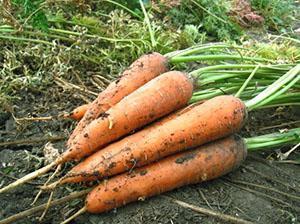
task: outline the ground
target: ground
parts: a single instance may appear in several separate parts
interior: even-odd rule
[[[221,178],[204,183],[188,186],[142,201],[136,202],[104,214],[95,215],[85,214],[77,218],[73,223],[79,224],[110,223],[114,224],[119,223],[224,223],[223,221],[201,214],[175,204],[170,198],[177,199],[196,206],[207,208],[257,223],[299,223],[300,205],[300,178],[299,165],[282,163],[277,162],[276,150],[284,151],[289,148],[279,148],[257,153],[249,153],[247,160],[240,168]],[[0,187],[6,185],[12,181],[12,176],[17,178],[43,165],[43,149],[45,141],[34,145],[19,146],[15,145],[0,148]],[[37,138],[48,135],[65,135],[76,125],[71,121],[58,121],[36,122],[16,126],[10,114],[2,112],[0,116],[0,142],[19,139]],[[281,125],[280,129],[296,127],[297,123],[290,125],[285,122],[300,121],[299,108],[282,108],[275,110],[268,109],[250,113],[248,122],[240,134],[244,136],[251,136],[274,131],[273,125]],[[37,96],[26,96],[23,100],[16,103],[18,110],[15,116],[19,118],[34,114],[43,115],[53,115],[59,111],[66,110],[72,107],[72,103],[67,100],[69,98],[67,94],[62,93],[53,98],[49,98],[53,91],[59,90],[54,88],[48,94]],[[44,177],[25,185],[11,192],[0,195],[0,219],[4,218],[31,207],[31,203],[38,191],[36,186],[44,182],[48,176]],[[40,213],[15,223],[58,223],[83,206],[82,200],[76,199],[61,206],[57,206],[49,211],[42,222],[37,221]],[[55,192],[54,197],[58,198],[75,190],[77,186],[68,186]],[[44,203],[50,194],[43,194],[36,204]],[[54,143],[55,147],[63,149],[64,141]],[[299,151],[293,154],[291,158],[299,158]],[[69,166],[65,166],[62,172],[66,171]]]
[[[154,3],[153,9],[147,8],[157,43],[153,42],[148,26],[144,21],[144,15],[139,5],[139,1],[120,1],[131,10],[112,4],[116,1],[88,1],[82,0],[60,1],[47,1],[7,0],[2,3],[6,13],[2,13],[2,4],[0,12],[0,36],[0,188],[30,172],[43,166],[45,162],[44,146],[48,142],[40,139],[51,136],[58,136],[66,139],[77,123],[67,120],[55,119],[48,121],[16,123],[12,113],[16,118],[48,116],[54,116],[64,111],[70,111],[76,106],[84,103],[95,96],[85,93],[85,87],[94,92],[100,91],[137,57],[149,51],[158,51],[163,54],[176,50],[207,42],[232,41],[245,44],[258,43],[253,50],[261,57],[269,57],[281,63],[285,61],[293,63],[297,63],[298,48],[294,44],[299,41],[283,43],[285,36],[296,38],[299,27],[299,1],[286,0],[216,1],[199,0],[187,1],[162,1],[166,6],[155,4],[159,1],[142,1]],[[112,223],[224,223],[224,221],[204,215],[178,205],[171,199],[176,199],[196,206],[205,208],[257,223],[269,224],[274,223],[300,223],[300,175],[299,164],[283,163],[277,158],[278,152],[288,151],[290,147],[275,148],[262,152],[250,153],[242,166],[224,177],[212,181],[184,187],[165,194],[130,204],[107,213],[97,215],[85,214],[75,219],[72,223],[81,224]],[[244,137],[254,136],[289,128],[300,127],[300,107],[262,110],[250,113],[248,122],[239,134]],[[43,193],[35,205],[31,205],[42,184],[49,178],[50,173],[10,192],[0,195],[0,220],[14,214],[46,202],[50,193]],[[59,206],[51,207],[42,221],[38,220],[42,213],[35,214],[15,223],[60,223],[83,206],[83,198],[71,201]],[[60,198],[72,192],[86,188],[88,186],[66,186],[55,191],[54,198]],[[13,144],[5,147],[1,143],[9,141],[39,139],[35,144]],[[82,87],[80,91],[67,85],[62,89],[57,79],[62,79],[69,83]],[[273,47],[262,45],[266,42],[276,43],[274,37],[269,37],[268,33],[282,36]],[[53,143],[54,147],[64,151],[65,139]],[[289,160],[300,159],[300,150],[293,152]],[[58,175],[57,179],[70,168],[72,164],[66,164]],[[253,9],[237,10],[248,2],[252,3]],[[230,2],[241,3],[236,7],[231,7]],[[263,26],[260,15],[265,18]],[[124,39],[128,41],[114,41]]]

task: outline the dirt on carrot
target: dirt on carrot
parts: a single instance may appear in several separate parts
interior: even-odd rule
[[[185,185],[197,183],[210,180],[223,175],[238,167],[243,162],[246,157],[247,153],[246,147],[242,139],[238,137],[228,137],[191,150],[168,157],[153,164],[137,169],[132,172],[127,173],[116,176],[95,187],[88,195],[86,201],[85,206],[88,212],[95,213],[99,213],[119,207],[142,198],[144,199]],[[180,164],[177,160],[181,160]]]
[[[126,97],[117,104],[105,112],[105,115],[91,122],[82,133],[75,138],[72,146],[62,155],[63,161],[81,159],[111,142],[159,118],[185,106],[188,102],[192,94],[193,86],[192,82],[184,72],[172,71],[163,74],[147,83],[145,85]]]
[[[86,104],[76,107],[73,111],[69,113],[64,115],[64,118],[70,118],[75,120],[80,121],[88,109],[90,105],[91,104]]]
[[[70,146],[75,137],[83,131],[86,126],[99,117],[100,114],[106,111],[125,97],[149,81],[168,70],[168,63],[165,57],[158,53],[152,53],[144,55],[131,64],[129,68],[123,72],[120,78],[113,82],[102,92],[98,96],[91,104],[82,119],[78,124],[75,129],[72,133],[67,143]]]
[[[61,183],[89,181],[110,176],[144,165],[180,151],[206,143],[229,135],[238,131],[244,125],[247,113],[244,103],[239,99],[232,96],[219,96],[198,105],[191,107],[185,111],[181,111],[179,115],[171,115],[172,118],[166,118],[140,131],[102,149],[91,156],[71,169],[66,178],[63,179]]]
[[[300,206],[298,202],[293,200],[289,197],[267,190],[273,188],[295,196],[299,192],[277,182],[278,181],[292,187],[299,186],[300,173],[297,165],[282,163],[278,163],[275,150],[254,153],[253,157],[248,157],[244,165],[238,169],[225,176],[226,178],[183,187],[164,194],[173,198],[202,207],[225,213],[258,223],[264,224],[283,223],[296,223],[299,218],[298,213],[295,209]],[[158,223],[211,223],[221,224],[223,222],[211,217],[202,215],[191,210],[181,207],[162,197],[151,197],[145,201],[139,201],[109,212],[95,215],[87,213],[77,218],[73,223],[80,224],[107,223],[137,223],[142,222],[147,224]],[[0,150],[0,182],[3,186],[12,181],[11,177],[19,177],[41,166],[43,142],[32,145],[22,146],[13,145],[5,147]],[[293,108],[267,109],[249,113],[249,119],[241,134],[246,137],[273,132],[279,129],[292,128],[299,124],[298,106]],[[0,133],[0,140],[5,141],[17,138],[22,139],[28,136],[43,136],[40,130],[58,135],[64,132],[66,127],[70,127],[71,122],[67,120],[62,121],[33,123],[23,128],[17,137],[15,136],[16,128],[15,123],[9,113],[0,112],[1,130],[7,133]],[[28,183],[15,190],[13,194],[0,194],[0,219],[32,207],[30,205],[39,189]],[[46,116],[57,113],[57,107],[61,111],[65,110],[67,101],[69,108],[77,102],[68,102],[69,96],[62,94],[61,101],[55,102],[50,92],[48,96],[26,99],[19,103],[16,116],[21,117],[31,112],[34,105],[46,105],[48,99],[53,100],[47,111]],[[82,200],[78,199],[70,203],[50,209],[42,222],[47,223],[59,223],[69,216],[70,211],[78,210],[82,205]],[[68,185],[68,188],[60,188],[55,190],[55,199],[68,194],[70,189],[74,192],[77,187]],[[37,223],[38,214],[15,223],[19,224],[28,224]],[[291,204],[289,207],[255,192],[263,193]],[[48,194],[41,194],[38,204],[47,202]],[[41,185],[49,178],[45,176],[40,179],[32,182]],[[296,152],[290,155],[289,160],[295,160],[300,153]],[[268,189],[260,189],[246,184],[264,185]],[[61,150],[64,146],[63,141],[54,145]],[[285,147],[277,150],[284,152],[291,147]],[[245,184],[231,182],[229,181],[243,181]],[[253,173],[257,170],[261,175]],[[275,125],[282,125],[276,129]],[[254,192],[247,191],[247,189],[254,190]],[[274,211],[282,211],[275,214]]]

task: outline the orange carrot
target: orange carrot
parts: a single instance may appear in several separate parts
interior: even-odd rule
[[[99,118],[93,121],[75,138],[72,145],[62,156],[63,161],[78,160],[94,152],[98,149],[138,128],[143,126],[165,115],[186,105],[191,97],[193,89],[192,81],[184,73],[176,71],[170,71],[152,80],[126,97],[114,106],[109,109],[105,113],[101,114]]]
[[[84,208],[80,210],[80,213],[87,211],[91,213],[101,213],[122,206],[131,202],[157,195],[189,184],[193,184],[214,179],[228,173],[239,166],[245,160],[247,153],[246,146],[242,138],[236,136],[232,136],[199,147],[194,149],[171,156],[157,162],[120,175],[115,176],[100,184],[96,187],[88,194]]]
[[[193,86],[192,82],[184,72],[172,71],[157,77],[135,91],[123,99],[104,113],[101,114],[100,117],[89,124],[82,133],[81,133],[74,139],[74,143],[55,161],[50,164],[23,177],[5,187],[0,189],[0,193],[10,190],[49,171],[53,167],[71,160],[78,160],[96,151],[111,142],[137,129],[186,105],[192,96]]]
[[[180,151],[182,151],[229,135],[236,132],[243,126],[247,114],[245,105],[241,100],[232,96],[219,96],[207,101],[200,105],[196,105],[185,111],[181,111],[179,114],[171,115],[161,121],[157,122],[146,128],[106,147],[95,153],[71,169],[61,180],[50,185],[48,189],[57,186],[57,184],[95,180],[125,172],[135,167],[139,167]]]
[[[69,147],[77,135],[82,132],[85,127],[100,116],[100,114],[106,112],[110,108],[121,100],[126,96],[133,92],[140,87],[157,76],[167,71],[168,71],[168,64],[167,58],[158,53],[153,53],[144,55],[131,64],[131,65],[128,69],[124,71],[120,78],[113,82],[102,92],[98,96],[91,104],[87,111],[71,135],[67,143]]]
[[[71,119],[79,121],[84,115],[88,109],[90,105],[91,104],[84,104],[82,105],[77,107],[71,112],[67,114],[64,114],[63,117],[66,118],[71,118]]]

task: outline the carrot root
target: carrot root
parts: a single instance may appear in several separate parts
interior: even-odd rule
[[[72,174],[72,172],[70,172],[66,175],[59,179],[59,180],[44,186],[39,187],[43,190],[48,191],[53,190],[57,187],[63,184],[71,182],[76,182],[73,178],[77,179],[75,178],[78,176],[84,176],[86,177],[90,174],[84,171],[83,170],[82,175],[76,172]],[[187,112],[203,103],[204,102],[197,102],[177,111],[162,119],[156,122],[155,125],[160,125],[181,115]],[[77,181],[79,182],[84,180],[82,180],[81,179]]]
[[[54,172],[48,179],[44,184],[44,186],[48,186],[46,185],[51,181],[54,176],[56,176],[56,175],[59,171],[61,169],[61,165],[58,165],[56,168],[56,170]],[[32,203],[31,202],[31,206],[35,204],[42,192],[42,188],[37,194]]]
[[[64,221],[60,223],[62,224],[67,224],[68,223],[77,217],[86,212],[86,207],[84,207],[79,210],[77,212],[67,219]]]
[[[202,146],[195,149],[173,155],[157,162],[120,175],[115,176],[105,182],[100,184],[91,191],[87,196],[85,205],[88,212],[95,213],[101,213],[124,205],[131,202],[136,201],[140,198],[146,198],[163,193],[185,185],[198,183],[216,178],[228,173],[239,166],[245,160],[247,153],[246,145],[243,139],[237,136],[232,136]]]
[[[140,167],[181,151],[198,146],[217,139],[222,138],[237,132],[243,125],[246,119],[247,113],[244,103],[239,99],[232,96],[219,96],[204,103],[188,107],[177,113],[172,114],[165,118],[121,140],[111,144],[95,153],[72,168],[67,174],[61,183],[73,183],[100,179],[122,173],[136,167]]]
[[[34,207],[16,214],[8,217],[2,220],[0,220],[0,224],[7,224],[14,223],[18,220],[26,218],[30,216],[38,213],[43,211],[48,205],[48,203],[44,203],[44,204]],[[49,206],[54,206],[63,204],[77,198],[79,198],[86,195],[90,190],[91,189],[87,189],[77,192],[71,193],[71,194],[61,198],[51,201]]]
[[[59,179],[59,180],[47,185],[41,186],[40,187],[41,190],[46,191],[51,191],[55,189],[58,185],[60,185],[63,180],[63,178]]]
[[[54,167],[60,164],[60,160],[57,160],[53,162],[31,173],[26,175],[23,177],[8,185],[0,189],[0,194],[5,192],[10,191],[21,185],[26,183],[27,182],[36,178],[46,173],[52,169]]]
[[[45,216],[50,207],[52,199],[53,199],[53,196],[54,192],[52,191],[49,196],[46,206],[42,214],[39,218],[39,222],[41,222]]]
[[[88,109],[90,105],[91,104],[85,104],[80,106],[79,106],[76,108],[71,112],[63,115],[63,118],[71,118],[71,119],[79,121],[84,115]]]
[[[205,208],[204,208],[190,204],[187,203],[182,201],[164,196],[166,197],[174,203],[182,207],[187,208],[199,213],[213,217],[218,219],[229,223],[240,224],[254,224],[254,223],[243,219],[237,218],[233,216],[225,214],[218,212]]]
[[[158,76],[163,73],[168,71],[168,59],[159,53],[153,52],[153,53],[144,55],[142,56],[131,64],[128,69],[123,72],[119,79],[113,82],[102,92],[98,96],[90,105],[90,106],[76,127],[68,140],[67,145],[70,146],[74,140],[74,138],[82,132],[86,126],[94,120],[99,117],[100,114],[105,112],[125,97],[133,92],[154,78]]]
[[[104,113],[100,115],[100,117],[94,120],[79,134],[75,137],[71,145],[62,155],[64,161],[79,160],[93,153],[103,147],[127,134],[164,116],[187,105],[192,95],[193,85],[187,74],[177,71],[170,71],[172,72],[167,72],[153,79],[124,98]]]

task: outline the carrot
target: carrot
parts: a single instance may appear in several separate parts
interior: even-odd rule
[[[248,153],[264,150],[272,148],[276,149],[276,148],[289,145],[296,145],[300,143],[300,128],[291,129],[284,131],[286,132],[279,131],[269,134],[247,138],[242,138],[246,146]],[[11,223],[37,213],[37,212],[45,209],[48,204],[47,203],[42,205],[32,208],[8,217],[0,221],[1,224],[6,224]],[[90,189],[79,192],[73,193],[65,197],[55,200],[51,202],[51,206],[65,202],[71,199],[77,198],[90,192]],[[175,114],[176,116],[180,114],[186,110],[189,110],[195,106],[193,105]],[[292,199],[299,200],[299,197],[293,195],[289,195]],[[185,162],[188,157],[183,157],[186,159],[177,160],[177,162]],[[205,150],[206,146],[202,146],[201,149],[203,151]],[[218,140],[221,144],[221,141],[227,142],[223,139],[224,140]],[[69,219],[64,222],[70,221],[72,219]],[[199,148],[197,149],[191,149],[194,150],[200,150]],[[223,147],[227,145],[225,143]],[[134,173],[138,173],[135,170]],[[219,148],[222,147],[218,145]],[[131,174],[133,172],[128,172]],[[228,139],[232,137],[228,137]],[[209,144],[206,145],[209,146]]]
[[[128,133],[153,121],[158,118],[167,114],[186,105],[191,97],[193,88],[192,83],[184,73],[176,71],[170,71],[152,80],[125,98],[113,107],[108,110],[97,119],[91,122],[82,133],[75,138],[72,146],[63,154],[64,161],[74,160],[78,160],[92,153],[98,149]]]
[[[239,99],[232,96],[219,96],[207,101],[200,105],[195,105],[187,110],[168,117],[138,132],[110,145],[95,153],[71,169],[68,174],[59,181],[52,184],[48,188],[53,188],[59,184],[94,180],[122,173],[135,167],[139,167],[180,151],[206,143],[229,135],[238,131],[244,124],[247,114],[246,108],[243,102]]]
[[[71,112],[63,115],[64,118],[70,118],[74,120],[78,120],[77,121],[81,120],[84,115],[88,109],[90,105],[91,104],[84,104],[82,105],[81,105],[77,107]]]
[[[0,193],[2,193],[36,177],[48,171],[55,166],[72,160],[78,160],[94,152],[105,145],[133,131],[134,130],[147,124],[186,105],[192,96],[193,87],[192,82],[185,73],[175,71],[171,71],[155,78],[123,99],[104,113],[97,119],[90,123],[83,132],[76,137],[73,144],[54,162],[32,173],[1,189],[0,188]]]
[[[154,52],[154,53],[144,55],[131,64],[131,65],[128,69],[124,71],[120,78],[113,82],[102,92],[98,96],[91,104],[82,119],[74,130],[69,139],[66,145],[70,146],[72,142],[77,135],[82,132],[84,128],[94,120],[100,116],[100,114],[105,112],[125,97],[143,85],[164,72],[168,71],[168,61],[165,57],[158,53]]]
[[[179,108],[192,93],[192,84],[183,73],[177,72],[169,72],[152,80],[145,85],[126,97],[96,120],[91,123],[79,137],[76,142],[60,157],[52,163],[21,178],[5,187],[0,189],[0,193],[10,190],[49,171],[53,167],[66,161],[80,159],[102,147],[135,129],[140,127]],[[186,126],[176,122],[170,121],[171,125],[167,126],[173,128],[184,127],[171,134],[166,142],[157,141],[150,139],[153,143],[144,142],[150,151],[158,145],[166,144],[171,150],[167,152],[165,156],[184,148],[196,141],[197,145],[223,137],[237,130],[243,123],[247,114],[246,109],[249,111],[263,107],[284,93],[296,83],[300,80],[300,65],[296,65],[272,84],[259,94],[244,104],[235,98],[232,99],[232,103],[228,102],[224,105],[223,100],[214,102],[220,106],[211,105],[209,100],[202,105],[209,105],[208,109],[200,109],[200,114],[193,115],[184,117],[183,124],[195,122],[198,125],[192,126],[191,133],[183,135],[186,132],[191,132]],[[231,111],[230,116],[223,116],[223,111],[226,115],[227,111]],[[163,135],[159,134],[152,134],[158,139]],[[164,129],[159,131],[162,133],[173,129]],[[140,155],[137,159],[142,159],[145,155]],[[175,74],[179,77],[181,74],[181,78],[174,78]],[[181,145],[179,149],[175,145],[177,144]],[[165,76],[170,75],[169,81]],[[157,152],[164,152],[164,150],[160,150]],[[180,81],[177,84],[175,80]],[[147,157],[143,160],[147,161]],[[232,108],[235,108],[232,113]],[[199,120],[203,122],[198,123]],[[155,158],[155,152],[153,158]]]
[[[137,169],[132,172],[128,172],[114,177],[100,184],[91,191],[87,196],[85,206],[81,209],[79,213],[86,211],[93,213],[101,213],[124,205],[137,200],[146,198],[166,192],[185,185],[194,184],[214,179],[228,173],[239,166],[244,160],[247,154],[247,150],[243,139],[237,136],[231,136],[199,147],[195,149],[173,155],[157,162]]]

